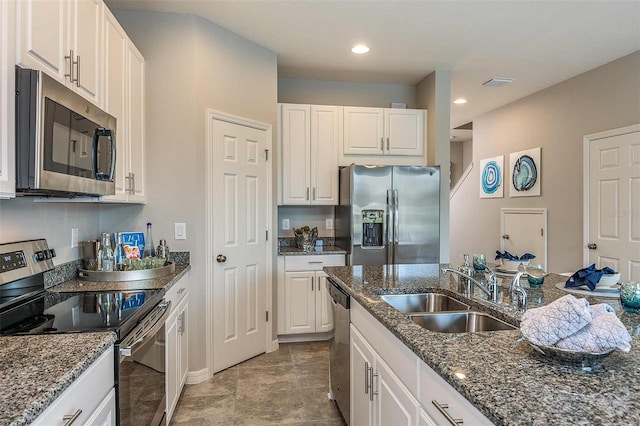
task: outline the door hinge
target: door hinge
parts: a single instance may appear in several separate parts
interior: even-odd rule
[[[269,150],[267,149],[265,149],[265,158],[267,162],[269,159]]]
[[[541,236],[544,236],[544,230],[542,227],[540,231],[541,232]]]
[[[266,311],[266,322],[269,322],[269,311]]]
[[[268,230],[265,231],[266,235],[266,241],[268,241]]]

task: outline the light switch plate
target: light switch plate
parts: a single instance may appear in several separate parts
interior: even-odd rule
[[[325,222],[325,229],[328,230],[332,230],[333,228],[333,219],[326,219]]]
[[[174,239],[177,240],[185,240],[187,239],[186,234],[186,223],[174,223]]]
[[[72,228],[71,233],[71,248],[79,247],[78,246],[78,228]]]
[[[289,219],[282,219],[282,229],[285,230],[289,230],[290,228],[290,223]]]

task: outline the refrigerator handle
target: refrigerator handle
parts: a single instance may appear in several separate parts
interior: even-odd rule
[[[393,263],[396,264],[397,262],[397,251],[399,240],[399,199],[398,190],[394,188],[393,193],[394,215],[394,226],[393,235],[394,239],[393,244],[394,249],[393,250],[394,254]]]
[[[386,219],[386,236],[387,258],[387,264],[393,264],[394,254],[393,250],[394,246],[393,242],[394,240],[393,232],[394,228],[393,225],[394,221],[393,196],[393,190],[389,189],[387,190],[386,205],[387,216]]]

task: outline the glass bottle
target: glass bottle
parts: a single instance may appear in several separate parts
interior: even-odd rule
[[[145,241],[145,247],[143,257],[155,257],[156,253],[155,252],[155,247],[152,236],[152,223],[148,221],[147,226],[147,231]]]
[[[116,233],[116,246],[114,251],[115,263],[115,271],[125,271],[125,263],[126,257],[123,250],[122,243],[122,236],[120,233]]]
[[[156,251],[156,255],[157,257],[165,260],[165,264],[169,262],[169,248],[166,243],[166,239],[161,239]]]
[[[114,255],[113,250],[111,247],[111,239],[109,234],[105,233],[102,238],[101,259],[101,270],[104,272],[109,272],[114,271],[115,263]]]

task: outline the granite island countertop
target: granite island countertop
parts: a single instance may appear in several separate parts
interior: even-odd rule
[[[544,358],[525,343],[518,341],[519,331],[506,331],[482,333],[435,333],[419,326],[380,299],[381,294],[432,292],[442,293],[471,304],[474,309],[482,310],[515,325],[519,325],[519,319],[505,306],[498,307],[482,299],[478,288],[470,302],[457,291],[457,281],[448,274],[440,274],[440,265],[379,266],[325,267],[324,271],[402,342],[494,423],[500,425],[559,425],[563,424],[604,425],[640,424],[640,316],[623,312],[617,299],[600,299],[589,296],[590,303],[608,303],[613,307],[633,338],[631,352],[616,351],[598,362],[582,366],[565,364]],[[567,293],[554,287],[557,283],[566,281],[567,277],[550,274],[541,289],[527,289],[529,308],[545,305]],[[500,288],[504,294],[508,288],[508,283],[503,283]]]
[[[96,333],[35,335],[0,337],[0,424],[16,426],[29,424],[34,420],[57,398],[103,353],[114,344],[117,336],[113,332],[98,332]]]

